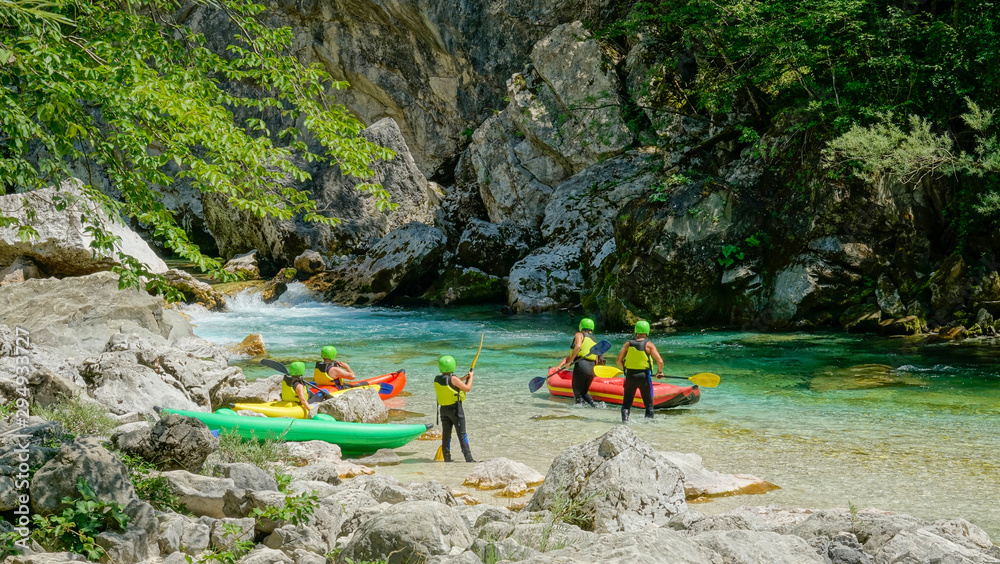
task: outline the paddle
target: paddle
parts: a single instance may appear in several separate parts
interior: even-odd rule
[[[550,372],[547,377],[536,377],[529,381],[528,385],[530,393],[534,393],[544,385],[549,377],[550,377],[556,372],[550,369]],[[604,354],[612,348],[612,343],[607,340],[602,340],[593,346],[590,351],[591,354],[595,354],[599,356]],[[597,365],[595,369],[600,367],[603,365]]]
[[[719,385],[721,379],[718,375],[711,373],[700,373],[690,377],[674,376],[668,376],[666,375],[659,378],[682,379],[686,379],[701,387],[715,387]],[[610,378],[619,377],[623,375],[622,371],[615,366],[604,365],[595,367],[595,376],[602,378]]]
[[[475,365],[478,360],[482,347],[485,334],[484,332],[481,336],[481,340],[476,354],[472,362],[470,367],[470,371],[474,370]],[[444,461],[443,450],[443,445],[441,445],[435,454],[434,461]]]
[[[269,367],[283,374],[288,375],[288,371],[286,367],[281,363],[270,359],[263,359],[259,361],[261,365]]]

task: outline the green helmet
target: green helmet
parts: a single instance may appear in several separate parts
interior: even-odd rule
[[[650,324],[644,320],[639,320],[635,325],[635,334],[643,334],[650,335]]]
[[[333,360],[337,354],[337,349],[333,346],[326,346],[322,348],[321,353],[322,358]]]
[[[441,357],[438,363],[439,369],[443,374],[452,373],[456,370],[456,362],[454,357],[446,355]]]
[[[595,328],[595,323],[593,319],[589,318],[582,318],[579,324],[579,330],[582,331],[585,329],[593,331]]]
[[[292,376],[300,376],[304,375],[305,371],[305,364],[302,362],[292,362],[288,368],[288,374]]]

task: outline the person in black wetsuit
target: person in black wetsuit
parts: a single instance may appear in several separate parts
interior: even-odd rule
[[[626,342],[618,354],[616,362],[625,371],[625,379],[623,393],[623,401],[621,410],[623,423],[627,423],[637,388],[639,390],[645,407],[645,416],[648,420],[653,418],[653,411],[651,369],[655,359],[658,371],[655,376],[660,379],[663,375],[663,359],[652,342],[648,338],[650,326],[647,321],[641,320],[635,324],[635,338]]]
[[[442,453],[445,462],[451,462],[450,443],[453,428],[455,428],[463,455],[466,462],[475,462],[472,455],[468,439],[463,404],[467,393],[471,390],[474,375],[472,369],[462,378],[455,376],[456,360],[451,356],[442,356],[439,360],[439,369],[442,373],[435,377],[434,384],[442,425]]]
[[[572,387],[575,403],[580,404],[585,403],[591,407],[598,407],[589,393],[589,388],[595,376],[594,367],[599,363],[603,364],[603,358],[590,352],[591,348],[596,344],[593,334],[595,323],[591,318],[583,318],[580,322],[572,343],[570,353],[555,369],[556,373],[566,365],[573,364]]]

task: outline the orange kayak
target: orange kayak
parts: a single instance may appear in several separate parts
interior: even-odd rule
[[[700,389],[698,385],[688,386],[680,386],[653,381],[653,407],[659,409],[691,405],[697,403],[700,398]],[[623,402],[624,378],[594,378],[588,392],[594,400],[621,405]],[[546,383],[549,391],[552,395],[572,398],[572,372],[568,370],[562,370],[549,377]],[[635,394],[634,407],[645,408],[639,390]]]
[[[379,393],[381,399],[384,400],[394,397],[402,391],[406,384],[406,379],[405,370],[398,371],[359,380],[348,381],[349,387],[353,387],[371,385],[388,384],[392,386],[392,391],[388,393]],[[331,384],[317,385],[313,390],[318,388],[331,392],[338,391],[337,387]]]

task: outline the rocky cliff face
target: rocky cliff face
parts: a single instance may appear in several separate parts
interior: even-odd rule
[[[485,2],[442,3],[427,0],[392,4],[276,2],[268,13],[273,23],[294,27],[297,53],[304,62],[318,62],[353,85],[339,99],[369,124],[369,135],[397,151],[396,161],[380,164],[379,177],[401,207],[383,217],[334,170],[314,170],[314,195],[344,216],[346,224],[332,231],[243,217],[215,201],[204,203],[205,220],[224,255],[257,248],[280,263],[308,248],[319,250],[333,266],[312,285],[340,304],[416,299],[431,303],[461,303],[463,299],[506,301],[517,312],[579,307],[611,324],[626,326],[643,317],[661,325],[721,323],[764,329],[831,325],[904,334],[958,321],[990,332],[1000,301],[995,263],[971,264],[951,254],[944,213],[955,188],[928,181],[917,187],[827,179],[797,181],[802,171],[822,168],[821,146],[802,146],[801,170],[773,170],[767,156],[788,147],[801,116],[780,116],[760,139],[748,141],[741,136],[739,110],[723,116],[685,114],[677,104],[649,95],[665,77],[653,49],[638,39],[631,45],[602,46],[576,18],[598,19],[607,2],[503,3]],[[184,22],[223,42],[224,29],[212,29],[213,12],[199,7],[184,15]],[[1000,239],[986,237],[982,256],[995,256]],[[435,229],[394,230],[415,220]]]

